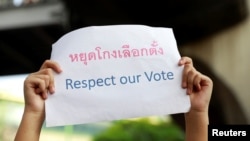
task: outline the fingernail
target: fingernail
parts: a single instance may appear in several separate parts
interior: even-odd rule
[[[51,88],[51,93],[54,93],[55,91],[55,89],[53,85]]]
[[[186,88],[186,83],[184,81],[182,84],[182,87]]]
[[[188,89],[189,94],[193,93],[192,92],[192,90],[190,89]]]

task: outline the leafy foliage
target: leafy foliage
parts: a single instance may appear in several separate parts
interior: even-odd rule
[[[123,120],[114,122],[114,124],[99,134],[94,137],[94,141],[184,141],[184,134],[182,130],[175,124],[172,122],[166,122],[162,121],[157,123],[157,124],[151,122],[150,119],[144,118],[145,119],[137,120]]]

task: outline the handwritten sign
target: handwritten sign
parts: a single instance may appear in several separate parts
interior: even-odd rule
[[[55,74],[55,82],[56,94],[50,95],[46,102],[46,127],[89,123],[103,121],[107,121],[138,117],[142,117],[154,115],[164,115],[176,113],[187,112],[190,107],[190,103],[189,98],[181,87],[181,78],[183,67],[178,66],[178,62],[180,58],[175,39],[171,28],[152,27],[141,25],[115,25],[111,26],[94,26],[82,28],[71,32],[60,38],[53,46],[51,56],[51,60],[57,61],[60,65],[63,71],[61,74]]]

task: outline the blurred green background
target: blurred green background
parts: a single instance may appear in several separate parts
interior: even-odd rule
[[[47,140],[56,141],[167,141],[184,141],[184,133],[182,129],[173,121],[171,117],[167,116],[150,116],[152,117],[135,118],[131,119],[121,120],[106,122],[101,122],[88,124],[67,126],[53,127],[46,128],[44,124],[42,131],[40,141],[49,141]],[[1,110],[0,119],[0,141],[13,141],[16,131],[19,125],[20,119],[21,119],[24,106],[24,103],[19,101],[11,101],[0,99],[0,112]]]

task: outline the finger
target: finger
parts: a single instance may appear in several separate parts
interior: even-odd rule
[[[193,65],[192,59],[189,57],[184,56],[183,58],[182,56],[178,64],[180,66],[188,64]]]
[[[35,76],[29,76],[31,77],[26,80],[31,82],[28,82],[31,84],[31,88],[32,86],[35,90],[35,93],[39,95],[44,99],[48,98],[47,97],[47,88],[45,80],[38,77],[40,76],[37,75]]]
[[[39,79],[44,79],[46,83],[46,85],[50,94],[53,94],[55,90],[54,87],[55,87],[54,82],[54,76],[53,72],[54,73],[52,69],[50,68],[46,68],[44,69],[43,69],[38,72],[37,73],[37,77],[41,78]]]
[[[200,91],[201,89],[201,84],[202,78],[201,74],[197,74],[194,78],[194,85],[197,91]]]
[[[55,87],[54,83],[54,79],[53,70],[50,68],[46,68],[48,69],[44,69],[43,72],[45,75],[44,77],[47,77],[43,79],[47,79],[46,83],[47,82],[48,82],[47,85],[48,90],[52,95],[54,92],[54,87]]]
[[[46,74],[37,74],[35,77],[40,79],[44,81],[45,85],[45,86],[47,89],[50,83],[50,76]]]
[[[194,79],[196,76],[196,75],[195,71],[189,71],[187,77],[187,92],[188,94],[192,94],[194,86]]]
[[[48,93],[47,89],[43,90],[42,89],[38,87],[38,88],[35,89],[35,93],[38,95],[40,95],[43,99],[47,99],[48,95]]]
[[[62,71],[58,63],[54,61],[50,60],[46,60],[41,67],[41,69],[45,69],[45,73],[49,75],[50,77],[49,76],[50,80],[49,87],[49,91],[52,95],[53,94],[55,90],[54,86],[55,88],[54,83],[54,78],[53,71],[52,71],[49,69],[47,68],[50,68],[56,72],[59,73]]]
[[[189,72],[191,72],[193,68],[194,67],[189,64],[188,64],[184,66],[182,77],[182,86],[183,88],[187,88],[188,78]]]
[[[186,88],[187,86],[187,78],[188,72],[192,70],[193,68],[193,63],[191,58],[187,57],[185,57],[185,56],[181,58],[179,62],[179,66],[185,65],[184,66],[182,77],[182,84],[181,84],[183,88]]]
[[[56,72],[59,73],[62,71],[58,63],[54,61],[50,60],[46,60],[42,65],[40,69],[40,70],[48,68],[50,68]]]
[[[33,74],[33,77],[40,78],[42,80],[44,80],[46,89],[46,96],[48,91],[49,92],[52,94],[54,93],[54,79],[53,72],[51,68],[47,68],[42,70],[41,70],[38,72]]]

